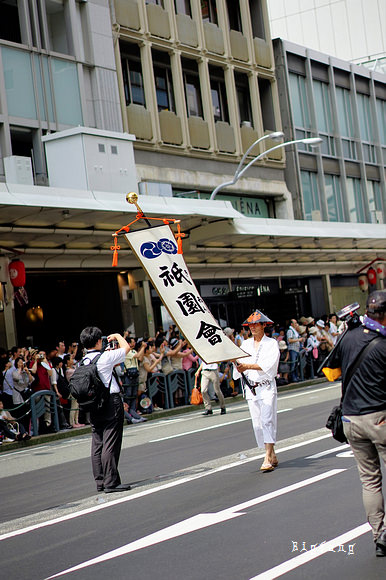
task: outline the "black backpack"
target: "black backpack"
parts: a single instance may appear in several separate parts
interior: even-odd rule
[[[71,394],[77,401],[81,409],[85,411],[93,411],[100,410],[104,405],[108,399],[109,395],[109,388],[106,387],[99,376],[96,365],[102,353],[100,353],[92,359],[86,357],[82,360],[70,379],[69,386]],[[85,364],[86,359],[91,362]]]

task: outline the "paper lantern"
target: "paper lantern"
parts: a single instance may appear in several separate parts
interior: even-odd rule
[[[375,285],[377,281],[377,274],[374,268],[373,269],[372,267],[368,269],[367,274],[368,281],[370,285]]]
[[[9,276],[11,282],[14,287],[21,287],[25,285],[26,277],[25,271],[25,267],[24,263],[20,260],[13,260],[9,265]]]
[[[359,287],[362,292],[366,292],[368,289],[368,280],[367,275],[360,275],[358,278],[358,283]]]
[[[386,277],[386,264],[384,263],[379,263],[378,265],[377,263],[376,270],[377,276],[381,279],[385,279]]]

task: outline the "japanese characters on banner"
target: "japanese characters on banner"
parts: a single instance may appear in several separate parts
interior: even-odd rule
[[[207,364],[249,356],[238,347],[223,333],[221,328],[210,312],[204,301],[199,294],[187,268],[182,254],[177,254],[177,244],[172,231],[168,225],[160,226],[127,233],[126,238],[150,279],[154,287],[183,335],[202,360]]]

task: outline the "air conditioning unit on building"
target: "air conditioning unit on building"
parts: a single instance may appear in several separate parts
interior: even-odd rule
[[[139,193],[142,195],[146,195],[164,197],[173,197],[172,186],[170,183],[151,182],[149,181],[143,181],[138,183],[139,189]]]
[[[4,158],[5,179],[7,183],[27,185],[34,185],[33,176],[31,157],[18,156],[14,155],[13,156],[5,157]]]

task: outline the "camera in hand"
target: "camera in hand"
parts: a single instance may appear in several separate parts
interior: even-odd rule
[[[356,311],[360,308],[360,303],[356,302],[346,306],[336,313],[337,317],[341,320],[345,321],[349,330],[360,326],[361,322],[359,316]]]
[[[117,340],[115,340],[115,339],[109,342],[107,336],[102,336],[102,349],[105,350],[113,350],[117,348],[118,348],[119,345]]]

